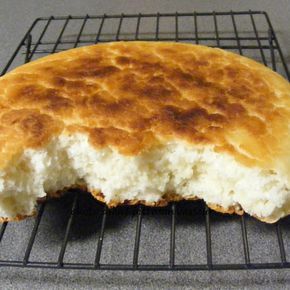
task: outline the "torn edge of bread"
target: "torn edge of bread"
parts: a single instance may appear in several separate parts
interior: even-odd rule
[[[143,152],[135,156],[125,156],[110,148],[97,150],[90,144],[87,134],[79,134],[62,135],[55,137],[44,149],[27,149],[23,155],[13,161],[0,175],[0,214],[2,221],[11,220],[19,220],[34,213],[37,200],[46,196],[58,196],[61,190],[80,184],[84,184],[94,197],[112,207],[121,204],[135,204],[140,203],[152,206],[163,206],[172,201],[192,199],[203,199],[211,209],[220,212],[242,214],[244,211],[263,221],[271,223],[290,213],[290,196],[289,185],[285,184],[286,179],[277,172],[264,170],[256,167],[250,168],[242,165],[229,155],[215,152],[211,147],[198,147],[179,142],[171,142]]]

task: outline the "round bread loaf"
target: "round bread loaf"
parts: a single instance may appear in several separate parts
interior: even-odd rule
[[[268,68],[250,59],[219,49],[181,43],[141,42],[116,42],[78,48],[50,55],[19,67],[0,78],[0,215],[3,220],[15,220],[33,214],[37,199],[47,196],[54,196],[65,188],[76,186],[84,186],[98,199],[112,206],[124,203],[131,204],[163,205],[172,200],[187,199],[202,199],[214,210],[240,214],[244,211],[266,222],[273,222],[290,213],[290,87],[289,82]]]

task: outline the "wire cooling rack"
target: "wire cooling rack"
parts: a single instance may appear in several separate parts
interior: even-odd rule
[[[3,223],[0,230],[0,266],[73,269],[114,270],[205,270],[290,268],[287,256],[290,251],[290,219],[286,218],[274,225],[267,225],[245,215],[240,217],[218,214],[212,211],[202,202],[186,202],[172,203],[164,208],[151,208],[142,206],[122,207],[111,209],[93,199],[89,194],[77,191],[70,191],[62,199],[40,203],[37,216],[18,223]],[[289,72],[275,33],[267,13],[258,11],[231,12],[191,13],[123,14],[119,15],[50,17],[36,19],[23,38],[3,70],[2,75],[14,67],[42,56],[75,47],[102,42],[125,40],[170,41],[179,41],[202,44],[227,49],[255,59],[277,71],[289,79]],[[152,239],[158,239],[153,244]]]

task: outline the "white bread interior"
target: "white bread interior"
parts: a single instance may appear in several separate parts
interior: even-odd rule
[[[63,134],[54,138],[44,149],[27,149],[23,155],[13,159],[3,172],[1,170],[0,185],[0,216],[13,220],[19,215],[29,215],[33,214],[37,200],[50,194],[79,183],[84,183],[91,192],[102,192],[105,202],[109,204],[113,202],[122,203],[126,200],[140,200],[150,203],[158,202],[165,193],[175,193],[185,199],[195,196],[209,204],[214,204],[226,210],[231,207],[239,206],[248,213],[266,222],[273,222],[290,213],[290,187],[282,173],[256,168],[246,167],[239,163],[230,155],[215,152],[210,146],[198,147],[179,142],[171,142],[147,151],[135,156],[125,156],[120,154],[112,148],[107,148],[98,150],[91,145],[86,134],[77,133],[68,135]]]

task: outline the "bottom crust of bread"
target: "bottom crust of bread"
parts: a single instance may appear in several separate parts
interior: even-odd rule
[[[101,191],[89,191],[95,199],[101,202],[106,203],[109,208],[125,205],[135,205],[142,204],[146,206],[155,207],[162,207],[167,206],[170,202],[174,202],[184,200],[192,200],[190,201],[201,200],[197,197],[192,195],[185,198],[177,194],[172,193],[168,193],[163,196],[159,201],[155,202],[147,202],[144,200],[139,200],[135,199],[131,200],[126,200],[122,202],[113,200],[108,203],[105,202],[104,196]],[[211,209],[217,212],[225,214],[231,214],[244,215],[244,210],[239,205],[228,207],[230,208],[225,208],[221,206],[216,204],[208,203],[207,206]],[[86,185],[76,185],[69,188],[65,188],[65,189],[49,194],[49,198],[58,198],[62,196],[66,192],[70,190],[77,189],[83,191],[87,191]],[[0,222],[19,221],[32,216],[36,215],[37,211],[35,211],[30,215],[18,215],[13,218],[0,217]],[[255,218],[268,223],[272,223],[273,221],[255,216]],[[38,203],[44,202],[47,198],[46,197],[38,199]]]
[[[32,211],[34,212],[30,215],[18,215],[12,218],[2,217],[0,217],[0,223],[15,221],[20,221],[25,219],[29,217],[35,216],[37,213],[37,211]]]
[[[189,200],[193,201],[200,200],[198,197],[194,196],[189,196],[185,198],[180,196],[180,195],[172,193],[168,193],[163,196],[162,199],[156,202],[147,202],[143,200],[135,200],[137,199],[129,200],[125,200],[124,202],[114,201],[107,203],[107,206],[110,208],[123,205],[133,205],[142,204],[146,206],[155,207],[162,207],[167,206],[170,202],[174,202],[184,200]],[[234,214],[242,215],[244,212],[241,208],[240,206],[235,206],[237,207],[232,206],[228,208],[227,209],[215,204],[207,204],[208,207],[217,212],[228,214]],[[100,192],[94,191],[90,193],[94,196],[94,198],[101,202],[106,203],[103,194]]]

